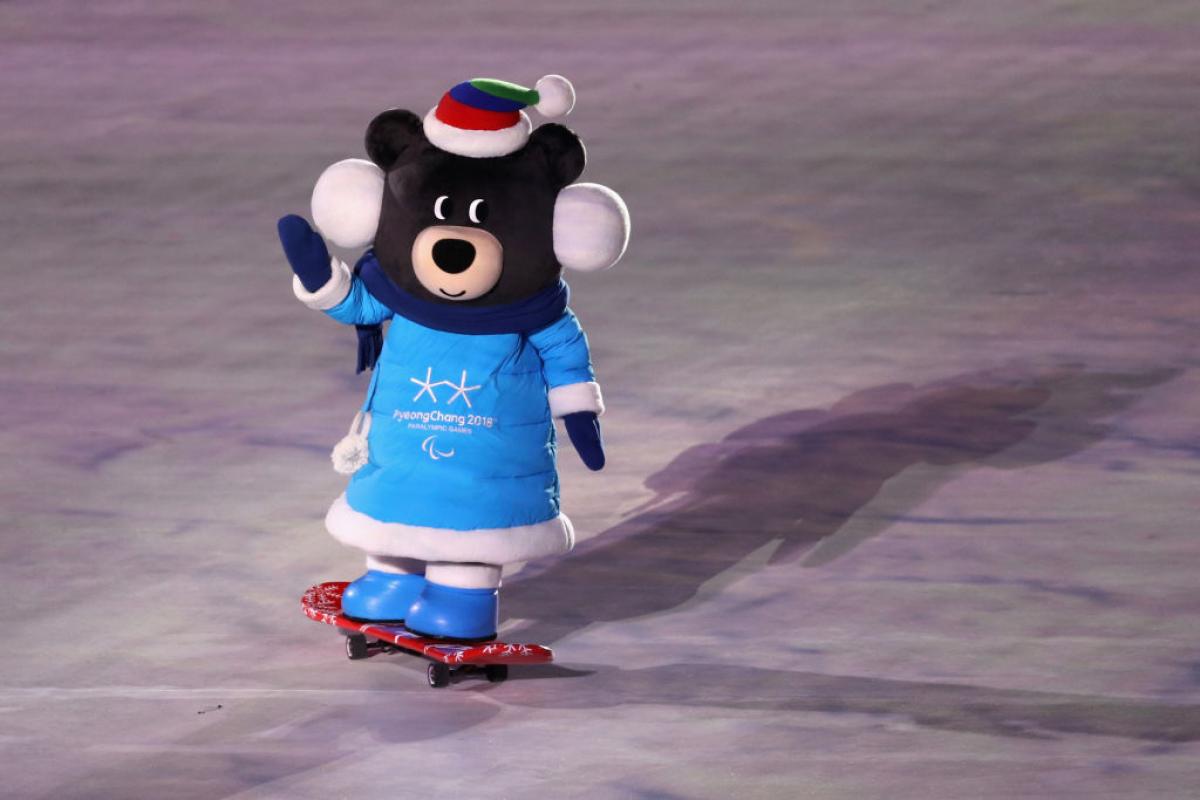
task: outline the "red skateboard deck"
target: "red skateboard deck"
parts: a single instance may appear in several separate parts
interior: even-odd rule
[[[352,659],[366,658],[375,653],[401,650],[430,659],[427,675],[431,687],[440,688],[448,685],[452,676],[458,673],[482,671],[490,681],[497,682],[506,679],[509,664],[544,664],[553,661],[552,649],[540,645],[491,641],[479,643],[456,643],[427,637],[408,630],[401,624],[363,622],[350,619],[341,613],[341,596],[348,582],[329,582],[312,586],[301,598],[302,609],[310,619],[337,627],[345,633],[347,656]]]

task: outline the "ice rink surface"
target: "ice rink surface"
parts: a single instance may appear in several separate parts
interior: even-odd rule
[[[1190,798],[1200,784],[1200,138],[1200,11],[1194,2],[854,2],[523,4],[16,2],[0,3],[0,264],[0,558],[7,618],[0,656],[0,796],[19,798],[585,797],[590,798]],[[357,155],[371,116],[395,104],[423,113],[452,83],[482,74],[529,84],[550,71],[573,79],[580,99],[568,123],[583,135],[591,161],[583,178],[613,186],[632,208],[633,243],[614,272],[570,278],[607,398],[608,469],[594,475],[563,445],[564,502],[582,541],[568,558],[527,565],[502,592],[503,635],[553,645],[557,665],[430,691],[418,661],[398,655],[350,663],[335,633],[302,617],[297,598],[313,582],[357,576],[361,558],[324,534],[321,518],[343,483],[327,459],[361,400],[352,333],[295,302],[273,228],[281,213],[305,212],[312,182],[327,163]]]

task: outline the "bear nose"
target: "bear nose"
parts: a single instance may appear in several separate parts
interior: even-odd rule
[[[436,242],[432,248],[433,259],[438,268],[445,272],[452,274],[461,273],[470,267],[474,260],[476,251],[474,245],[464,239],[450,238],[445,238]]]

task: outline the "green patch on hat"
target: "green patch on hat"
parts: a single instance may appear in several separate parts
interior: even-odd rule
[[[511,82],[486,78],[476,78],[469,81],[472,86],[494,96],[523,103],[527,105],[536,105],[540,99],[539,93],[534,89],[530,89]]]

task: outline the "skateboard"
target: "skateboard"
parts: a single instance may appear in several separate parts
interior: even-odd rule
[[[301,598],[302,609],[310,619],[337,627],[346,636],[346,655],[353,660],[363,659],[382,652],[405,652],[428,659],[427,677],[430,688],[444,688],[458,675],[482,672],[491,683],[507,679],[509,664],[544,664],[553,661],[552,649],[536,644],[509,643],[496,640],[476,643],[466,643],[428,637],[409,630],[401,624],[356,621],[341,614],[341,596],[348,582],[327,582],[310,587]]]

